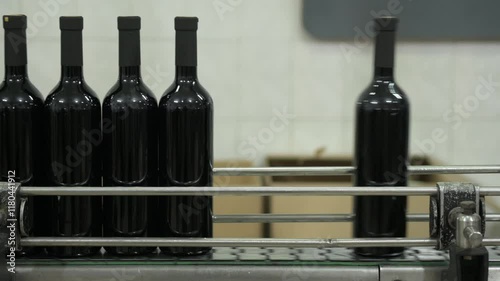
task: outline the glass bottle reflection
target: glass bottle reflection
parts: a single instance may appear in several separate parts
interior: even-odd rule
[[[140,17],[118,17],[120,70],[119,79],[103,101],[103,150],[104,186],[157,186],[158,136],[157,101],[152,93],[142,80],[140,70],[140,40],[139,36],[140,24]],[[104,234],[108,237],[155,237],[155,218],[158,214],[156,197],[134,196],[119,196],[115,197],[104,197]],[[152,252],[156,248],[136,247],[106,247],[106,251],[114,254],[127,255],[138,255]]]
[[[375,21],[377,28],[374,81],[362,94],[357,101],[356,112],[355,164],[357,168],[354,178],[354,186],[407,186],[409,127],[409,103],[407,97],[394,80],[393,74],[395,34],[397,22],[396,18],[382,18]],[[406,236],[406,196],[356,196],[355,201],[355,209],[354,236],[358,238],[379,238],[402,237]],[[370,248],[364,247],[355,249],[356,253],[364,256],[383,257],[399,255],[405,249],[398,247],[392,247]]]
[[[95,93],[86,83],[83,77],[82,40],[83,18],[79,17],[61,17],[60,21],[61,29],[61,43],[62,61],[61,80],[47,98],[44,107],[44,118],[47,130],[46,141],[46,148],[48,156],[47,171],[50,186],[101,186],[101,173],[100,144],[102,140],[101,131],[101,112],[100,103]],[[51,213],[50,220],[51,236],[60,237],[102,237],[102,225],[101,216],[102,198],[94,196],[56,196],[50,197],[51,201],[49,208]],[[100,247],[51,247],[47,248],[51,255],[63,257],[78,257],[97,253]]]
[[[26,38],[27,18],[23,15],[7,15],[3,17],[5,53],[5,79],[0,85],[0,181],[8,181],[10,177],[17,183],[27,186],[41,186],[45,184],[43,173],[42,137],[43,131],[42,116],[43,98],[39,91],[29,80],[27,68],[27,45]],[[45,197],[30,197],[22,201],[23,208],[23,226],[21,230],[21,236],[45,236],[47,228],[43,221],[47,218]],[[39,254],[43,248],[25,247],[20,251],[16,255],[26,255]]]
[[[213,102],[209,94],[201,85],[197,77],[196,42],[197,18],[178,18],[175,23],[176,29],[176,75],[174,83],[164,94],[159,104],[160,124],[159,152],[160,158],[160,186],[212,186],[213,140]],[[172,237],[212,237],[212,198],[208,196],[170,196],[161,198],[159,206],[162,220],[159,225],[161,236]],[[160,249],[166,253],[176,255],[195,255],[207,253],[211,248],[203,247],[170,247]]]

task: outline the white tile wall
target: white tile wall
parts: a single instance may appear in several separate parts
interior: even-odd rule
[[[20,1],[14,0],[6,0],[1,3],[2,11],[5,14],[13,14],[17,13],[20,8]]]
[[[59,17],[63,15],[68,16],[75,16],[79,15],[79,11],[76,2],[68,0],[46,0],[24,1],[18,1],[20,6],[20,11],[16,12],[24,14],[28,17],[28,27],[27,34],[28,38],[34,41],[51,37],[56,42],[59,35]]]
[[[498,164],[500,157],[500,150],[498,149],[500,142],[500,135],[497,130],[498,124],[498,120],[467,120],[459,127],[453,131],[454,141],[455,142],[454,151],[455,161],[460,163],[479,164]],[[473,178],[485,185],[493,185],[498,186],[500,180],[500,176],[496,175],[474,175]]]
[[[236,142],[236,153],[235,157],[246,160],[253,161],[258,165],[263,165],[265,156],[271,153],[274,154],[282,154],[289,153],[292,149],[292,140],[291,136],[294,120],[287,120],[286,124],[275,118],[277,117],[272,117],[267,120],[246,121],[246,120],[238,122]],[[223,133],[231,134],[231,130],[228,130]]]
[[[455,96],[455,81],[454,77],[456,69],[455,64],[455,52],[456,44],[452,43],[404,43],[398,45],[397,52],[397,56],[396,77],[405,92],[409,95],[411,106],[415,120],[441,120],[443,111],[452,104]]]
[[[298,118],[305,120],[316,120],[331,121],[335,120],[339,121],[344,114],[354,107],[353,102],[347,108],[345,104],[348,95],[355,96],[359,94],[350,94],[345,91],[348,75],[346,71],[341,67],[344,59],[341,53],[334,51],[337,44],[329,42],[317,42],[311,45],[309,41],[294,42],[293,63],[293,78],[294,101],[293,108]]]
[[[109,0],[0,0],[1,13],[23,13],[28,15],[33,32],[29,39],[30,74],[32,79],[46,96],[59,78],[59,39],[58,16],[63,15],[81,15],[85,17],[85,73],[88,81],[102,99],[117,77],[117,44],[116,15],[138,15],[142,17],[142,48],[143,76],[158,98],[172,81],[174,73],[174,40],[173,19],[176,15],[199,16],[199,75],[203,84],[211,93],[215,102],[215,151],[217,159],[250,158],[260,165],[267,154],[288,153],[313,154],[316,148],[324,146],[329,154],[352,154],[354,103],[359,93],[367,86],[372,74],[372,44],[368,43],[352,56],[345,55],[346,42],[327,42],[314,39],[304,31],[301,21],[301,0],[143,0],[139,1]],[[401,42],[397,49],[397,79],[410,98],[412,106],[411,152],[422,154],[419,144],[433,137],[433,131],[437,130],[448,137],[446,141],[435,143],[435,149],[426,152],[450,164],[499,164],[500,122],[500,43],[494,42]],[[273,131],[272,140],[265,139],[276,111],[284,108],[294,115],[283,130]],[[480,90],[487,96],[475,104],[474,96],[482,80],[493,80],[492,86]],[[476,176],[478,182],[498,184],[499,176]],[[458,125],[456,106],[467,106],[466,117],[461,116]],[[247,143],[250,137],[259,138],[260,133],[265,137],[258,142],[259,150]]]
[[[244,80],[240,79],[242,74],[241,49],[240,39],[229,39],[224,38],[218,39],[204,40],[198,44],[199,52],[199,56],[198,60],[199,66],[199,76],[203,86],[209,91],[214,101],[215,109],[215,115],[220,116],[222,120],[226,119],[233,120],[237,119],[240,114],[241,105],[240,104],[243,98],[243,89],[248,87]],[[173,68],[174,53],[172,50],[171,58],[169,63]]]
[[[500,75],[498,62],[500,61],[500,44],[491,42],[489,43],[464,43],[457,46],[457,56],[456,61],[457,65],[456,90],[457,88],[455,103],[458,105],[462,105],[468,114],[464,115],[463,120],[498,120],[500,105]]]
[[[292,83],[293,83],[293,59],[291,47],[288,41],[269,39],[263,44],[254,40],[242,40],[241,51],[241,71],[240,76],[235,78],[241,82],[240,95],[240,115],[246,117],[264,119],[269,119],[273,114],[273,109],[281,108],[286,105],[291,108],[294,94]]]
[[[427,121],[415,121],[419,119],[415,116],[419,113],[413,111],[412,116],[414,121],[411,123],[410,132],[410,153],[416,155],[432,155],[435,159],[445,163],[467,164],[467,162],[456,162],[455,159],[454,143],[455,135],[453,129],[445,122],[441,120]]]
[[[214,153],[218,160],[231,160],[236,158],[235,155],[237,155],[237,141],[239,130],[228,130],[228,128],[237,128],[239,122],[235,119],[216,115],[214,119]]]
[[[345,154],[346,149],[344,140],[346,137],[337,133],[342,131],[342,124],[338,122],[332,122],[328,120],[319,121],[295,121],[293,129],[294,132],[293,137],[293,152],[300,155],[313,155],[320,150],[325,151],[321,153],[328,155],[336,154],[334,155]]]

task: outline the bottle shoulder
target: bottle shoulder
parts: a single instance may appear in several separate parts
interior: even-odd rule
[[[210,95],[206,89],[197,81],[179,83],[175,81],[164,93],[160,101],[160,106],[185,106],[189,104],[204,106],[208,107],[213,106],[213,101]]]
[[[365,89],[359,97],[357,101],[357,106],[370,107],[409,107],[409,100],[407,96],[404,91],[400,88],[396,82],[392,81],[372,81],[370,85]]]
[[[47,97],[45,103],[45,107],[55,108],[76,109],[83,109],[100,108],[100,103],[99,99],[94,91],[84,81],[80,80],[78,81],[60,81],[50,93]]]
[[[25,105],[29,107],[38,106],[43,105],[43,97],[39,90],[28,80],[30,79],[24,79],[24,81],[10,82],[8,83],[4,81],[0,84],[0,102],[4,105],[11,105],[15,104],[19,106],[20,105]]]
[[[130,105],[133,104],[137,106],[152,107],[157,107],[157,101],[154,95],[150,89],[144,83],[140,82],[129,82],[117,81],[113,86],[108,92],[103,102],[103,106],[115,105],[120,106],[126,104]]]

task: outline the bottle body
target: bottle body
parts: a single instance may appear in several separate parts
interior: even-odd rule
[[[354,186],[407,186],[409,128],[409,104],[405,95],[391,79],[379,78],[362,94],[357,103],[356,114],[355,159],[356,172],[354,179]],[[354,201],[356,218],[354,225],[354,236],[358,238],[370,238],[377,237],[381,238],[402,237],[406,236],[406,196],[356,196]],[[355,252],[361,255],[379,257],[393,256],[401,254],[404,249],[397,247],[390,248],[356,248]]]
[[[61,81],[47,98],[44,107],[44,119],[46,123],[46,149],[48,156],[47,171],[48,181],[51,186],[101,186],[101,173],[100,144],[102,140],[101,129],[101,111],[100,102],[91,88],[87,86],[81,73],[81,67],[63,67],[63,76]],[[102,237],[102,225],[101,216],[102,198],[95,196],[51,196],[50,201],[50,222],[51,236],[60,237]],[[63,257],[78,257],[97,253],[100,247],[51,247],[47,249],[51,255]]]
[[[41,186],[45,184],[43,172],[42,137],[43,130],[42,119],[43,97],[33,84],[29,81],[27,67],[28,62],[27,55],[27,42],[26,37],[27,19],[26,15],[3,15],[5,63],[5,79],[0,85],[0,181],[12,180],[25,186]],[[21,236],[26,237],[37,235],[41,236],[46,234],[47,223],[43,223],[47,216],[43,197],[27,197],[20,200],[19,204],[23,215],[18,224]],[[18,256],[42,253],[43,248],[22,247],[24,248],[17,252]]]
[[[43,103],[43,98],[39,91],[33,86],[25,75],[15,76],[7,76],[5,81],[0,85],[0,126],[2,134],[0,136],[0,155],[2,156],[0,162],[0,174],[2,181],[6,181],[7,177],[8,171],[12,170],[16,172],[16,182],[29,186],[42,184],[40,169],[42,161],[39,162],[41,150],[39,144],[41,141],[42,124],[41,120]],[[5,71],[11,73],[12,70]],[[6,67],[11,69],[15,67]]]
[[[159,108],[160,120],[159,154],[160,158],[160,186],[212,186],[213,146],[213,103],[211,98],[195,78],[191,77],[180,78],[178,74],[175,82],[165,93],[160,102]],[[160,198],[159,213],[162,220],[159,224],[160,236],[173,237],[212,237],[212,198],[208,196],[169,196]],[[192,247],[171,247],[160,249],[164,252],[175,255],[195,255],[207,253],[211,248],[202,247],[198,248]],[[178,68],[178,73],[184,71]]]
[[[103,103],[103,152],[104,186],[157,186],[158,182],[158,159],[157,148],[158,144],[157,115],[157,102],[150,90],[143,84],[138,75],[126,76],[121,74],[121,79],[109,93]],[[104,199],[104,233],[106,237],[155,237],[155,221],[157,201],[157,197],[136,196],[106,197]],[[129,255],[152,253],[156,248],[138,247],[106,247],[106,251],[114,254]]]
[[[354,179],[354,186],[407,186],[409,123],[409,103],[405,94],[394,81],[394,69],[395,37],[398,23],[398,19],[393,17],[381,17],[374,20],[375,33],[374,78],[368,88],[362,93],[357,102],[356,110],[355,147],[354,164],[356,168]],[[407,202],[405,196],[355,196],[354,201],[354,238],[381,238],[402,237],[406,236],[406,206]],[[405,249],[401,247],[380,247],[373,248],[363,247],[354,249],[356,254],[374,257],[388,257],[400,255]]]
[[[42,115],[43,99],[40,93],[29,80],[26,74],[26,66],[6,66],[6,79],[0,86],[0,181],[8,181],[9,175],[14,176],[15,181],[25,186],[44,186],[43,175],[42,136],[43,132]],[[43,235],[46,225],[42,222],[46,218],[44,202],[44,198],[28,197],[25,202],[26,206],[24,218],[28,220],[24,222],[23,236]],[[39,253],[42,249],[28,248],[24,247],[18,254],[23,255],[29,255]]]

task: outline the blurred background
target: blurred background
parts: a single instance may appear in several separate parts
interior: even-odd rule
[[[1,14],[26,14],[28,18],[28,54],[30,79],[46,97],[60,79],[60,43],[59,16],[84,16],[84,72],[87,81],[102,100],[118,76],[118,47],[117,16],[137,15],[142,17],[142,77],[159,99],[174,78],[174,16],[199,16],[198,48],[200,81],[213,97],[215,105],[214,151],[218,166],[247,166],[324,164],[350,165],[353,146],[355,100],[372,78],[373,46],[371,40],[360,43],[351,38],[333,40],[316,38],[303,27],[303,0],[143,0],[139,1],[105,0],[0,0]],[[411,154],[416,157],[415,164],[498,164],[500,157],[500,42],[492,40],[447,40],[399,40],[396,53],[396,79],[411,100]],[[320,198],[226,199],[216,204],[216,213],[256,213],[261,212],[294,213],[351,213],[350,200],[343,198]],[[219,236],[245,236],[308,237],[315,236],[348,237],[351,233],[349,223],[340,227],[329,224],[309,224],[306,230],[300,224],[270,225],[245,224],[218,229]],[[305,183],[290,179],[243,178],[239,179],[218,178],[215,183],[219,185],[242,185],[319,184],[350,184],[350,179],[304,179]],[[469,181],[483,185],[496,185],[500,183],[500,175],[469,175],[460,178],[452,177],[444,179]],[[409,204],[413,213],[427,211],[427,199],[418,201]],[[411,236],[427,236],[425,223],[410,227]],[[428,182],[427,187],[442,178],[418,178],[416,182]],[[496,210],[496,202],[490,200],[489,207]]]

